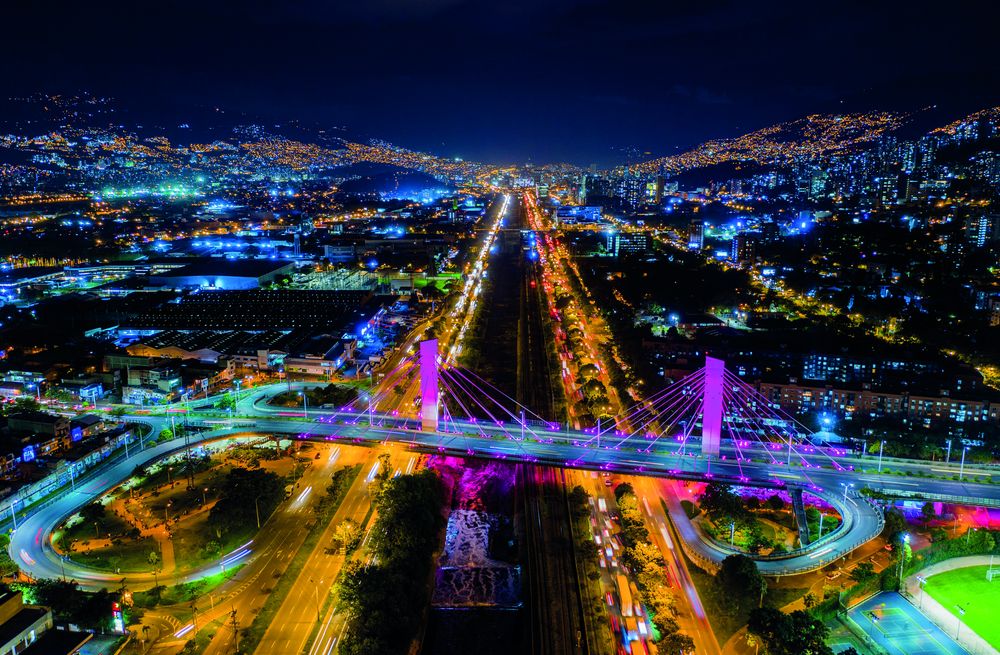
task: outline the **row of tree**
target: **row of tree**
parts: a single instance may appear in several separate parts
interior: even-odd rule
[[[371,532],[370,547],[375,563],[368,565],[356,560],[347,566],[337,587],[339,595],[339,609],[347,614],[348,626],[338,650],[345,655],[366,655],[372,653],[388,655],[407,653],[421,622],[429,595],[432,558],[438,547],[440,531],[443,527],[442,507],[444,494],[440,480],[434,472],[426,470],[416,474],[400,476],[382,481],[373,488],[373,502],[377,517]]]
[[[614,490],[620,512],[621,538],[624,546],[621,559],[632,573],[642,601],[660,637],[659,646],[667,652],[675,653],[693,651],[694,645],[690,636],[680,632],[676,617],[675,599],[665,575],[666,564],[658,548],[651,542],[634,489],[629,483],[621,483]]]

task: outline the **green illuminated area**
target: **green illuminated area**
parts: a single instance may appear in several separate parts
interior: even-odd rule
[[[148,197],[175,199],[183,199],[200,197],[204,195],[201,190],[182,183],[165,183],[155,186],[140,186],[121,188],[104,188],[97,197],[101,200],[124,200]]]
[[[996,608],[1000,606],[1000,578],[991,582],[986,579],[987,566],[973,566],[940,573],[929,578],[924,586],[924,591],[995,648],[1000,647],[1000,624],[996,619]],[[961,615],[956,606],[961,607],[965,612]]]

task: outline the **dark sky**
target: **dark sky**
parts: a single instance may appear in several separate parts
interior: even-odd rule
[[[298,118],[349,127],[358,132],[445,155],[495,161],[568,160],[579,163],[619,161],[627,146],[664,155],[713,137],[730,136],[815,111],[914,107],[939,101],[959,111],[1000,103],[1000,62],[994,32],[1000,13],[991,2],[870,0],[775,2],[593,0],[512,0],[494,3],[471,0],[246,0],[59,1],[3,2],[0,91],[89,91],[114,95],[141,106],[221,105],[279,119]]]

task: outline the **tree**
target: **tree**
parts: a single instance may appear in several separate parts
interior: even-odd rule
[[[883,537],[888,541],[896,543],[898,538],[907,530],[908,525],[904,516],[901,511],[893,507],[885,509],[885,523],[883,531]]]
[[[723,518],[733,521],[739,520],[747,513],[740,496],[733,491],[730,485],[712,482],[707,485],[700,499],[700,507],[715,520]]]
[[[803,604],[807,610],[813,608],[817,604],[818,600],[816,596],[812,593],[808,591],[803,598]]]
[[[856,566],[850,573],[850,577],[859,583],[864,583],[872,579],[876,576],[875,568],[873,563],[868,561],[863,561]]]
[[[716,582],[724,592],[734,608],[757,605],[759,598],[766,588],[766,584],[753,559],[741,554],[735,554],[725,557],[716,576]]]
[[[173,431],[169,428],[165,428],[160,431],[158,437],[158,441],[165,442],[163,441],[168,441],[173,438]]]
[[[785,501],[777,493],[767,498],[766,503],[767,507],[772,510],[777,511],[783,510],[785,507]]]
[[[257,469],[233,468],[225,477],[220,488],[219,499],[209,512],[208,523],[219,532],[240,534],[245,533],[253,526],[257,525],[258,510],[262,525],[284,496],[284,482],[281,477],[271,472]]]
[[[5,533],[0,534],[0,576],[6,577],[17,574],[19,570],[17,563],[12,560],[8,551],[8,547],[10,542],[10,537]]]
[[[389,453],[383,453],[378,456],[377,460],[379,465],[378,471],[372,480],[369,486],[373,498],[377,497],[387,481],[389,480],[391,473],[391,462]]]
[[[921,516],[922,520],[925,524],[937,518],[937,514],[935,510],[933,502],[928,501],[924,503],[921,509]]]
[[[11,408],[11,413],[28,412],[36,412],[41,410],[42,408],[41,404],[33,397],[29,396],[21,396],[15,400]]]
[[[695,647],[692,638],[685,634],[675,631],[665,635],[657,645],[660,650],[669,654],[683,655],[687,653],[693,653]]]
[[[106,508],[101,502],[96,501],[86,505],[79,510],[80,515],[83,520],[89,523],[91,523],[103,520],[106,514]]]
[[[829,630],[822,621],[813,617],[807,612],[800,610],[786,614],[775,608],[765,607],[752,610],[750,614],[747,627],[748,632],[761,640],[768,655],[833,655],[832,649],[825,643]]]
[[[110,627],[112,594],[105,590],[89,593],[80,590],[76,582],[46,579],[40,579],[32,586],[25,586],[25,600],[51,608],[58,619],[78,624],[84,627],[97,630],[102,630]]]
[[[333,537],[333,545],[336,550],[348,551],[355,543],[360,535],[360,528],[356,521],[348,518],[341,522],[335,529]]]
[[[616,500],[616,502],[620,503],[623,496],[627,494],[634,496],[634,489],[631,484],[627,482],[619,483],[615,488],[614,493]]]

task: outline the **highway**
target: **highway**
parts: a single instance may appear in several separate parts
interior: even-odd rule
[[[361,472],[354,481],[345,499],[323,532],[277,613],[283,620],[271,622],[256,649],[261,653],[300,653],[320,616],[320,608],[328,595],[344,558],[327,552],[333,539],[333,531],[336,525],[348,517],[360,523],[370,503],[367,490],[368,472],[374,461],[376,450],[371,450],[368,457],[363,458]]]
[[[671,521],[664,511],[657,490],[659,479],[635,476],[627,480],[632,484],[641,502],[644,518],[652,541],[660,550],[665,560],[672,579],[676,584],[676,589],[679,602],[683,610],[678,618],[679,625],[694,641],[697,653],[709,655],[719,655],[722,649],[713,631],[689,571],[686,560],[679,549],[678,534],[671,530]]]

